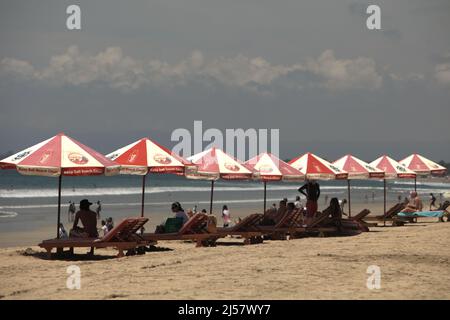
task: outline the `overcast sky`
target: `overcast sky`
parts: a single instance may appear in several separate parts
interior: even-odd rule
[[[311,150],[331,160],[350,152],[369,162],[385,152],[398,159],[417,151],[435,160],[450,160],[450,0],[347,1],[327,0],[302,1],[292,0],[180,0],[122,1],[102,0],[80,1],[29,1],[17,0],[0,2],[0,153],[21,149],[62,131],[100,151],[106,153],[144,136],[148,136],[171,148],[175,143],[170,141],[171,132],[177,128],[193,129],[193,120],[203,120],[203,128],[280,128],[280,155],[286,159]],[[81,10],[81,31],[66,30],[66,6],[79,3]],[[381,30],[367,30],[365,10],[370,3],[381,6]]]

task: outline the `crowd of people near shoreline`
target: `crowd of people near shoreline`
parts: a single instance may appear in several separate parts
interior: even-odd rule
[[[92,203],[85,199],[80,201],[78,212],[76,209],[75,202],[69,201],[68,222],[73,224],[69,235],[61,222],[60,227],[60,238],[75,237],[95,237],[104,236],[115,226],[112,217],[111,217],[101,220],[101,215],[102,207],[101,201],[97,201],[95,211],[91,210]],[[275,225],[286,211],[301,209],[303,226],[307,227],[313,220],[318,211],[318,202],[321,195],[320,186],[317,181],[309,180],[297,191],[307,199],[304,203],[300,195],[296,196],[295,200],[291,201],[284,197],[278,204],[274,203],[264,213],[261,225]],[[188,210],[184,210],[180,202],[173,202],[170,209],[173,215],[156,227],[155,233],[177,232],[190,218],[199,213],[207,215],[208,220],[206,228],[210,231],[214,231],[218,224],[216,216],[205,209],[198,210],[198,206]],[[329,215],[330,221],[339,228],[343,217],[348,215],[345,211],[347,200],[334,197],[329,200]],[[409,196],[402,199],[400,194],[397,201],[405,203],[405,209],[402,211],[410,213],[422,211],[424,206],[422,200],[416,191],[412,191]],[[229,227],[240,222],[242,218],[238,218],[233,221],[230,210],[227,205],[223,205],[221,215],[223,228]],[[442,196],[441,194],[439,206],[436,202],[437,198],[430,192],[429,206],[429,210],[437,210],[447,204],[442,202]],[[328,204],[329,195],[325,195],[325,203]],[[97,220],[101,221],[101,227],[97,229]],[[145,229],[143,227],[139,232],[144,233]],[[82,227],[78,226],[81,221]]]

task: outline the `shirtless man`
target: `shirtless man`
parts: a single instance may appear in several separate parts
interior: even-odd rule
[[[312,219],[316,213],[318,209],[318,200],[320,196],[320,187],[318,183],[316,181],[312,180],[308,180],[307,183],[298,189],[299,192],[306,196],[307,201],[306,204],[306,224],[309,224]]]
[[[418,212],[422,211],[423,207],[423,205],[422,201],[415,190],[410,193],[410,198],[409,202],[406,207],[403,211],[404,212],[412,213],[413,212]]]
[[[89,208],[93,204],[86,199],[80,200],[80,210],[76,213],[73,225],[73,229],[77,229],[81,231],[86,232],[89,236],[94,238],[98,237],[97,224],[96,213]],[[82,228],[78,227],[78,223],[80,219],[83,226]]]
[[[89,208],[93,204],[86,199],[81,200],[79,205],[80,209],[75,215],[73,226],[73,230],[76,230],[87,233],[90,238],[98,238],[97,224],[96,213]],[[89,254],[94,255],[94,247],[91,247]],[[80,219],[83,226],[83,228],[78,227],[78,223]],[[74,248],[71,248],[72,253]]]

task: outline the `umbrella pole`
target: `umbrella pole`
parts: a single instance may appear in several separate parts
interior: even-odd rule
[[[417,192],[417,175],[414,179],[414,191]]]
[[[268,182],[264,181],[264,208],[263,213],[267,212],[266,211],[266,193],[267,183]]]
[[[145,192],[146,178],[147,174],[145,174],[144,176],[143,174],[142,185],[142,189],[141,206],[141,217],[144,217],[144,208],[145,196]]]
[[[58,212],[57,219],[57,239],[61,238],[60,237],[59,230],[60,221],[61,205],[61,193],[62,177],[62,173],[61,173],[58,179],[58,207],[57,214]]]
[[[384,226],[386,226],[386,179],[382,180],[384,181],[384,216],[383,218]]]
[[[214,180],[212,180],[211,183],[211,188],[210,203],[210,214],[212,214],[213,200],[214,184]]]
[[[348,216],[350,219],[351,215],[351,202],[350,187],[350,181],[351,180],[347,179],[348,189],[348,200],[349,210],[349,214]]]

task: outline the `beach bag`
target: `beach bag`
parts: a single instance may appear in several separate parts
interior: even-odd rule
[[[164,232],[167,233],[174,233],[178,232],[181,228],[183,224],[183,219],[181,218],[177,218],[168,218],[164,226]]]

